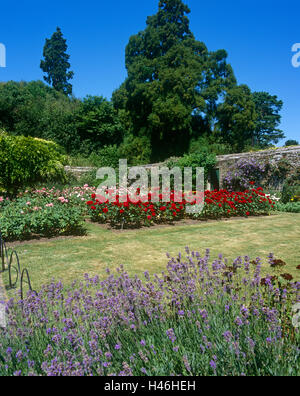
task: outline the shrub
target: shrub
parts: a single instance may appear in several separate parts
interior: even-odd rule
[[[83,218],[87,213],[86,204],[86,200],[95,189],[91,187],[86,186],[82,187],[76,187],[58,190],[54,188],[48,189],[44,188],[37,190],[26,191],[20,194],[13,200],[4,199],[0,195],[0,230],[5,240],[18,240],[29,239],[33,237],[50,237],[62,235],[77,235],[85,232]]]
[[[172,222],[187,217],[206,220],[207,219],[218,219],[226,217],[264,215],[269,214],[274,207],[275,203],[268,197],[264,193],[262,187],[241,192],[229,192],[225,190],[217,191],[206,191],[204,197],[204,207],[201,213],[189,215],[186,211],[186,207],[189,201],[186,195],[182,197],[178,197],[174,191],[167,198],[165,194],[151,193],[146,196],[142,195],[137,192],[137,200],[131,200],[129,194],[121,193],[116,192],[116,198],[114,203],[113,198],[113,189],[109,198],[103,203],[102,197],[92,194],[91,199],[87,204],[91,218],[94,222],[108,223],[112,226],[126,228],[148,226],[161,223]],[[159,202],[151,202],[155,196]]]
[[[247,159],[241,159],[230,167],[228,172],[224,178],[223,183],[224,187],[230,191],[243,191],[248,188],[250,182],[254,181],[256,185],[260,185],[265,175],[266,169],[266,165],[252,158]]]
[[[81,185],[82,186],[87,185],[91,186],[96,187],[100,184],[99,181],[99,179],[97,179],[97,174],[96,176],[97,170],[95,169],[88,172],[84,173],[77,179],[76,180],[75,184],[77,185]]]
[[[21,136],[16,137],[5,135],[0,135],[0,186],[5,189],[11,194],[15,194],[21,187],[25,187],[32,186],[39,182],[46,181],[64,181],[66,176],[63,165],[64,158],[58,145],[52,142],[34,138]]]
[[[94,152],[91,154],[89,158],[91,162],[95,166],[99,168],[102,167],[108,167],[117,168],[119,165],[119,160],[120,156],[119,151],[117,145],[109,145],[111,146],[106,146],[101,149],[96,153]]]
[[[195,184],[196,175],[195,170],[197,167],[204,168],[204,172],[205,184],[207,181],[209,173],[213,170],[216,164],[216,158],[215,154],[209,153],[205,151],[196,153],[187,154],[182,157],[178,158],[171,158],[166,161],[166,166],[171,169],[175,167],[179,167],[183,172],[183,169],[188,167],[193,169],[193,183]]]
[[[275,208],[275,202],[265,195],[262,188],[256,188],[258,189],[253,189],[242,192],[229,192],[225,190],[216,191],[207,191],[205,194],[205,203],[203,211],[199,215],[195,215],[196,218],[204,218],[202,219],[229,217],[241,216],[245,217],[270,214],[271,210]]]
[[[221,141],[215,136],[211,137],[213,138],[201,137],[197,139],[192,139],[190,142],[189,153],[197,153],[205,151],[212,153],[216,155],[224,155],[231,154],[233,151],[233,147],[228,144],[224,143]]]
[[[142,376],[299,376],[299,332],[292,324],[292,304],[299,300],[300,284],[292,281],[278,280],[270,275],[262,279],[261,270],[262,259],[258,258],[253,261],[248,257],[239,257],[230,264],[221,254],[216,260],[211,261],[209,249],[203,256],[186,248],[186,257],[180,254],[175,258],[168,256],[168,264],[165,272],[152,278],[145,272],[145,281],[137,277],[131,278],[121,266],[115,276],[107,270],[109,276],[104,279],[86,277],[80,282],[74,281],[70,289],[65,290],[61,282],[48,284],[36,295],[30,292],[22,302],[11,300],[6,304],[8,327],[0,333],[0,376]],[[274,255],[269,255],[271,265]]]
[[[92,195],[92,200],[87,202],[92,221],[102,223],[108,223],[112,226],[115,226],[123,228],[128,228],[145,226],[149,226],[154,223],[173,222],[171,221],[182,219],[184,214],[185,202],[177,203],[174,200],[174,193],[170,194],[170,203],[151,203],[151,194],[149,193],[145,200],[144,197],[136,202],[131,200],[127,195],[124,203],[120,196],[117,192],[115,203],[108,200],[104,203],[99,202],[95,194]]]
[[[286,180],[283,187],[281,199],[282,202],[285,203],[291,202],[293,198],[295,201],[295,197],[300,197],[300,169],[296,169]]]
[[[12,202],[4,207],[0,214],[0,229],[4,239],[11,241],[29,239],[33,237],[50,237],[62,235],[76,235],[83,234],[84,230],[83,224],[82,211],[80,207],[70,206],[57,202],[53,205],[47,204],[47,200],[33,199],[29,202],[25,199],[21,199]]]
[[[152,150],[151,148],[151,144],[149,140],[146,136],[139,137],[133,136],[127,136],[124,140],[124,142],[120,145],[119,150],[119,158],[123,159],[127,159],[129,165],[134,166],[145,164],[149,164],[151,157]]]
[[[289,203],[285,203],[287,204],[281,203],[277,203],[275,207],[277,211],[283,212],[296,213],[300,213],[300,202],[291,202]]]

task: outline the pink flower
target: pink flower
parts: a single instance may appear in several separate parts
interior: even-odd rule
[[[46,207],[53,207],[55,205],[52,203],[48,203],[50,204],[46,204]]]
[[[29,206],[31,205],[31,202],[27,202],[26,205]]]
[[[0,202],[3,202],[4,200],[4,198],[2,197],[0,197]]]

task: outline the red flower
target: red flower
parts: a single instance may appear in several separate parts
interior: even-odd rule
[[[246,212],[246,215],[249,216],[250,216],[250,212]]]

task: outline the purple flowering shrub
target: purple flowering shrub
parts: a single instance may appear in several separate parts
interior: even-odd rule
[[[250,182],[255,182],[256,186],[262,185],[262,181],[268,169],[268,165],[260,162],[253,158],[247,159],[241,159],[230,167],[226,175],[223,180],[223,184],[226,189],[230,191],[244,191],[248,189]]]
[[[300,299],[300,283],[276,284],[273,277],[261,278],[261,260],[250,261],[250,257],[238,258],[230,265],[221,255],[211,263],[209,251],[203,256],[186,248],[186,257],[169,258],[166,271],[159,276],[150,277],[147,272],[143,281],[137,277],[130,278],[121,266],[116,275],[109,273],[106,279],[90,278],[87,274],[82,282],[74,282],[69,291],[60,283],[52,283],[42,288],[38,295],[31,293],[22,301],[9,300],[6,307],[8,327],[0,332],[0,375],[96,376],[113,375],[119,376],[218,375],[299,375],[299,332],[291,326],[291,304]],[[270,254],[270,264],[274,263],[274,258]]]

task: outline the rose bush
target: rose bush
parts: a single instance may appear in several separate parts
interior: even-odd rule
[[[65,235],[73,235],[82,234],[84,231],[83,219],[86,214],[86,199],[95,189],[86,185],[83,187],[76,187],[63,190],[52,189],[28,190],[19,194],[15,199],[11,200],[0,197],[0,230],[4,238],[9,241],[16,240],[28,239],[34,236],[43,237]]]
[[[129,195],[121,195],[117,192],[113,203],[112,198],[113,194],[105,200],[93,193],[87,204],[92,221],[103,223],[109,223],[113,226],[129,227],[150,226],[150,225],[179,220],[185,217],[191,217],[197,219],[217,219],[227,217],[242,216],[265,215],[270,213],[275,208],[275,202],[266,195],[261,187],[257,188],[252,188],[243,192],[230,192],[226,190],[205,191],[204,196],[204,208],[201,213],[191,215],[187,215],[186,208],[190,201],[185,194],[179,202],[176,192],[172,191],[170,195],[170,200],[166,203],[163,202],[164,194],[158,194],[159,202],[153,202],[153,193],[149,193],[148,196],[141,196],[139,200],[131,200]]]

